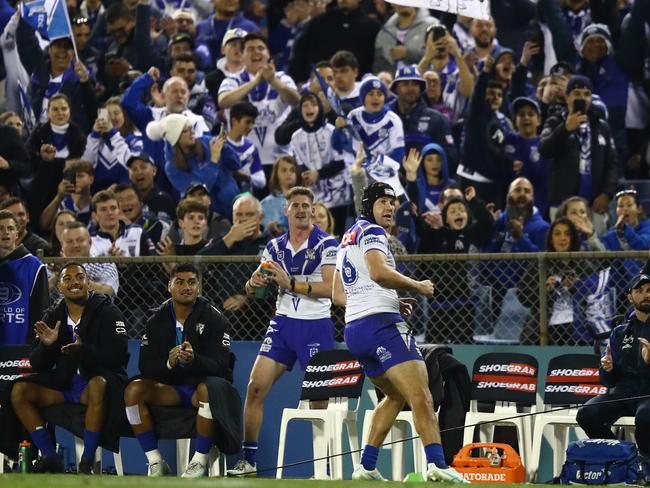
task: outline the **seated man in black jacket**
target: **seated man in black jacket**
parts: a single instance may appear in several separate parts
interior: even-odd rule
[[[629,315],[628,321],[618,326],[612,331],[605,354],[601,359],[599,373],[602,384],[608,387],[608,393],[594,397],[580,408],[577,414],[577,421],[589,438],[604,439],[616,439],[610,427],[622,416],[635,416],[635,438],[640,452],[647,460],[650,456],[650,398],[638,398],[650,395],[650,329],[647,324],[650,317],[650,275],[642,274],[634,279],[628,291],[628,298],[634,308],[634,313]],[[638,399],[615,401],[631,397]]]
[[[117,432],[111,426],[120,418],[112,407],[115,400],[121,403],[121,389],[126,381],[125,369],[128,361],[128,345],[125,325],[121,313],[107,296],[89,292],[87,275],[83,265],[69,262],[60,272],[59,289],[64,298],[54,308],[45,313],[42,321],[35,322],[35,331],[38,337],[30,356],[30,361],[37,374],[26,377],[15,383],[10,394],[13,409],[42,455],[32,468],[31,472],[63,472],[63,465],[56,452],[53,440],[44,426],[44,421],[38,409],[63,403],[81,403],[87,406],[84,435],[84,449],[79,467],[79,473],[91,474],[102,430]]]
[[[134,380],[127,386],[124,396],[127,417],[137,438],[147,457],[149,465],[148,476],[163,476],[170,473],[170,469],[159,452],[149,405],[199,407],[196,422],[197,433],[194,456],[182,476],[194,478],[207,475],[208,453],[212,446],[215,426],[204,379],[209,376],[216,376],[232,381],[229,327],[219,311],[206,299],[200,296],[200,274],[193,264],[180,264],[171,269],[168,287],[171,297],[160,306],[146,324],[146,331],[142,341],[139,364],[142,377]]]

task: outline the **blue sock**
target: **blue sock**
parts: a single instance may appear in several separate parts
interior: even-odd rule
[[[84,449],[81,458],[87,460],[94,460],[96,451],[99,444],[100,436],[100,432],[92,432],[86,429],[84,432]]]
[[[56,458],[57,456],[56,449],[53,441],[48,432],[45,428],[41,427],[30,433],[31,438],[36,446],[41,452],[43,456],[50,458]]]
[[[195,451],[202,454],[208,454],[213,444],[212,438],[203,436],[197,434],[195,444]]]
[[[424,447],[427,463],[434,463],[438,468],[445,469],[449,467],[446,463],[443,450],[441,444],[432,443]]]
[[[361,463],[366,470],[374,470],[376,467],[379,452],[379,448],[368,444],[366,444],[362,453],[361,459]]]
[[[255,465],[256,461],[256,457],[258,446],[258,442],[248,441],[243,441],[242,445],[244,460],[245,460],[252,465]]]
[[[158,444],[157,440],[153,431],[147,431],[140,434],[137,434],[136,437],[145,453],[158,449]]]

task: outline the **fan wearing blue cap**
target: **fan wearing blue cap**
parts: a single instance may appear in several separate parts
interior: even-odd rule
[[[535,188],[534,203],[542,215],[546,216],[548,209],[547,197],[548,185],[548,161],[540,155],[539,150],[540,137],[539,132],[542,121],[540,105],[533,99],[526,97],[518,97],[513,101],[511,110],[514,115],[514,132],[510,132],[506,137],[505,153],[507,158],[512,163],[513,177],[523,176],[529,179]]]
[[[425,145],[434,143],[442,147],[447,156],[447,160],[452,171],[455,172],[458,156],[451,129],[451,125],[448,118],[437,110],[427,107],[422,95],[426,89],[426,83],[415,65],[406,65],[397,70],[395,77],[389,88],[398,97],[389,103],[389,108],[399,116],[404,126],[405,144],[407,151],[413,148],[420,150]]]
[[[337,128],[341,128],[341,121],[352,130],[355,146],[363,144],[367,158],[367,164],[366,168],[371,178],[380,182],[383,178],[395,176],[395,170],[385,161],[384,155],[400,164],[405,156],[403,124],[399,116],[386,107],[388,92],[386,87],[380,79],[373,75],[367,75],[362,81],[359,89],[362,106],[351,111],[348,115],[347,120],[337,119]]]

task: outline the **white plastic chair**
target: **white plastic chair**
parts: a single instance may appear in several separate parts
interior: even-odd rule
[[[532,410],[536,397],[538,363],[534,357],[526,354],[510,353],[489,353],[481,356],[475,361],[472,378],[472,398],[470,402],[470,411],[466,414],[465,425],[470,426],[477,423],[486,422],[478,426],[480,442],[490,442],[493,438],[495,426],[500,425],[514,426],[516,429],[520,455],[523,465],[527,466],[530,458],[532,431],[532,421],[531,417],[521,418],[512,418]],[[473,443],[474,427],[465,427],[463,445]],[[480,412],[478,406],[479,402],[494,403],[494,412]]]
[[[358,362],[347,350],[341,349],[321,352],[315,355],[311,359],[304,377],[301,399],[297,408],[285,408],[282,414],[278,451],[276,478],[281,480],[283,472],[284,454],[286,444],[288,424],[294,420],[310,421],[312,425],[313,454],[315,459],[324,458],[330,453],[329,463],[331,479],[343,479],[343,458],[339,455],[343,450],[343,427],[347,428],[348,441],[352,452],[352,460],[354,464],[360,463],[357,423],[359,400],[363,387],[364,375]],[[314,462],[314,478],[319,479],[327,479],[327,458]],[[310,409],[310,401],[328,400],[327,409]],[[346,385],[332,387],[327,385],[337,382],[348,381]],[[351,408],[351,400],[355,400],[355,405]]]
[[[564,462],[566,450],[568,446],[569,430],[575,428],[579,438],[586,438],[585,432],[579,428],[576,418],[580,406],[597,395],[607,393],[607,388],[600,384],[598,373],[599,361],[595,355],[587,354],[567,354],[552,358],[549,362],[543,405],[535,410],[544,412],[536,415],[532,441],[532,451],[528,464],[525,464],[529,481],[534,481],[538,474],[542,445],[546,427],[552,427],[551,435],[546,438],[553,448],[553,476],[558,475]],[[613,425],[625,428],[627,434],[634,429],[634,417],[623,417]],[[585,385],[593,389],[589,392],[574,393],[576,387],[584,389]],[[569,407],[565,410],[551,411],[563,406]],[[564,388],[557,389],[553,387],[558,385]]]

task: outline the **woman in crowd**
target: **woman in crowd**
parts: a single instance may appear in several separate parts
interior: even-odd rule
[[[278,236],[286,232],[288,228],[287,218],[284,213],[286,201],[285,195],[291,188],[302,184],[302,178],[298,171],[298,164],[292,156],[284,155],[278,158],[273,166],[268,186],[270,194],[261,201],[262,209],[264,214],[262,223],[263,227],[267,230],[274,236]]]
[[[334,237],[337,237],[335,233],[335,221],[333,216],[329,209],[321,202],[315,202],[313,206],[314,210],[314,215],[312,221],[316,225],[327,233]]]
[[[549,259],[547,272],[546,289],[549,306],[548,333],[549,344],[559,345],[584,344],[592,342],[595,336],[610,329],[611,303],[608,285],[611,273],[609,267],[599,270],[591,263],[586,260],[565,258]],[[551,225],[547,233],[546,250],[551,253],[580,251],[582,243],[578,229],[568,217],[559,217]],[[533,292],[539,271],[536,265],[530,267],[529,271],[524,277],[518,291],[518,298],[523,305],[531,309],[532,317],[539,317],[539,293]],[[539,325],[532,318],[528,329],[521,337],[534,337]]]
[[[190,185],[197,182],[204,183],[210,193],[213,210],[230,218],[232,213],[232,201],[239,191],[232,173],[240,168],[241,163],[237,155],[232,148],[225,144],[226,137],[224,132],[219,137],[205,136],[195,137],[193,127],[187,118],[181,114],[171,114],[158,121],[150,122],[147,127],[147,134],[150,139],[155,140],[165,139],[165,171],[170,182],[179,193],[183,194]]]
[[[58,185],[62,179],[65,166],[67,160],[80,158],[83,153],[86,139],[81,129],[71,121],[71,102],[65,94],[57,93],[50,98],[48,106],[48,121],[36,127],[28,141],[28,150],[31,156],[34,170],[34,176],[30,189],[27,194],[30,205],[30,212],[35,216],[39,216],[44,208],[49,204],[56,194]]]
[[[76,214],[70,210],[60,210],[55,216],[51,228],[51,250],[50,255],[54,257],[58,257],[61,255],[62,241],[62,235],[66,225],[69,222],[73,222],[77,220]]]
[[[591,210],[586,199],[578,196],[574,196],[567,199],[561,204],[557,211],[556,218],[565,217],[569,219],[574,225],[579,233],[581,244],[581,250],[586,251],[606,251],[605,247],[596,234],[593,226]]]

